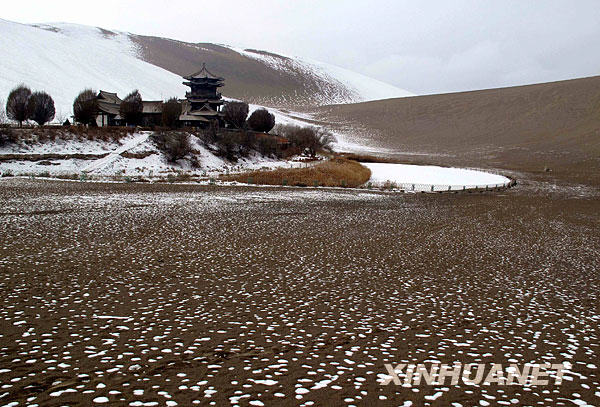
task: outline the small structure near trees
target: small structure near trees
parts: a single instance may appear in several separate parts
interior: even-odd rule
[[[114,93],[101,90],[96,96],[97,102],[97,114],[95,120],[98,126],[116,126],[126,124],[137,124],[146,126],[161,125],[172,128],[182,126],[187,127],[208,128],[219,127],[223,124],[222,95],[216,90],[224,85],[224,79],[211,73],[203,63],[202,70],[183,78],[187,81],[182,82],[191,89],[186,95],[185,99],[172,98],[167,101],[145,101],[132,94],[122,100]],[[171,119],[171,113],[180,110],[175,123]],[[163,116],[163,108],[171,109],[167,116]],[[175,108],[175,100],[179,104],[179,108]],[[140,101],[142,106],[140,117],[139,112]]]
[[[201,70],[191,75],[184,77],[186,80],[183,84],[190,87],[191,91],[186,93],[186,107],[180,118],[184,126],[201,127],[207,127],[211,122],[215,122],[221,126],[223,119],[223,114],[220,109],[223,104],[222,95],[218,91],[219,88],[224,86],[224,78],[218,76],[208,71],[204,63]]]
[[[98,94],[93,96],[96,98],[98,108],[96,120],[97,125],[101,127],[108,126],[116,126],[121,124],[122,120],[119,112],[122,101],[116,93],[108,92],[100,90]]]

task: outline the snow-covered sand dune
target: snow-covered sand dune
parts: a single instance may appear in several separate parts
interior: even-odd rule
[[[134,89],[139,89],[144,99],[159,100],[174,96],[183,96],[186,90],[181,77],[136,58],[136,49],[126,33],[108,33],[96,28],[69,24],[58,24],[41,28],[0,20],[0,32],[2,36],[0,43],[0,99],[6,99],[10,90],[20,83],[24,83],[34,90],[44,90],[54,98],[57,115],[66,116],[71,114],[73,100],[81,90],[87,88],[100,89],[117,92],[123,97]]]
[[[143,60],[140,45],[133,41],[129,33],[109,31],[94,27],[62,23],[27,25],[0,19],[0,52],[3,56],[0,60],[0,101],[5,101],[12,89],[23,82],[33,90],[44,90],[53,97],[56,107],[55,122],[62,121],[72,115],[72,102],[79,92],[86,88],[116,92],[122,97],[137,88],[145,100],[163,100],[170,97],[183,97],[188,89],[183,84],[180,76]],[[319,78],[324,83],[337,84],[333,87],[339,90],[329,102],[350,102],[412,95],[406,91],[354,72],[316,61],[292,57],[275,57],[267,53],[260,53],[229,47],[234,51],[272,67],[282,64],[279,69],[302,72],[306,75]],[[309,123],[289,117],[297,114],[284,112],[279,109],[269,108],[275,115],[277,123],[306,125]],[[342,135],[338,135],[338,145],[348,148],[349,144]],[[358,144],[352,144],[353,151],[362,149]],[[263,106],[251,104],[251,111]]]
[[[130,33],[110,31],[95,27],[62,23],[27,25],[0,19],[0,54],[0,98],[5,100],[11,89],[23,82],[34,90],[45,90],[54,98],[58,116],[70,115],[74,98],[84,88],[101,89],[116,92],[123,97],[134,89],[139,89],[145,100],[163,100],[170,97],[183,97],[187,89],[183,84],[180,76],[143,60],[141,46],[132,40]],[[318,77],[324,83],[335,84],[340,91],[340,96],[327,101],[331,103],[351,102],[413,95],[407,91],[362,75],[324,63],[296,58],[276,58],[229,47],[234,51],[274,68],[275,61],[286,60],[281,69],[295,70],[311,77]]]
[[[274,54],[228,46],[227,47],[243,56],[257,60],[275,69],[285,72],[295,71],[304,72],[307,77],[315,76],[327,83],[338,83],[339,94],[333,95],[322,101],[324,104],[351,103],[403,97],[415,96],[415,94],[406,90],[347,69],[319,61],[298,56],[287,55],[280,53]]]
[[[503,176],[475,170],[434,166],[400,164],[382,163],[362,163],[372,171],[370,182],[377,187],[383,185],[387,182],[394,183],[400,188],[409,190],[413,189],[417,191],[432,191],[431,186],[436,191],[449,190],[460,190],[464,188],[468,189],[486,187],[507,186],[511,180]]]

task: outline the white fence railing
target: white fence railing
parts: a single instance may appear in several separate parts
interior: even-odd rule
[[[419,183],[402,183],[389,180],[383,181],[369,181],[364,185],[370,189],[378,189],[405,192],[436,192],[477,191],[498,189],[505,188],[509,188],[515,185],[516,181],[508,177],[497,170],[466,167],[451,167],[454,169],[460,169],[487,173],[500,176],[507,180],[502,183],[487,184],[483,183],[477,184],[441,184]]]
[[[454,185],[432,184],[406,183],[398,183],[390,182],[380,183],[367,183],[367,188],[391,190],[406,192],[446,192],[459,191],[482,190],[490,190],[502,188],[509,188],[514,181],[510,180],[506,182],[498,184],[481,184],[477,185],[473,184],[465,185]]]

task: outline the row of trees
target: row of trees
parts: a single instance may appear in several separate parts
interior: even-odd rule
[[[224,120],[231,126],[238,129],[249,128],[254,131],[267,133],[275,127],[275,116],[263,108],[256,110],[248,118],[249,106],[244,102],[227,102],[223,110]],[[75,100],[73,107],[74,117],[77,122],[94,126],[98,108],[96,94],[93,90],[87,89],[80,93]],[[122,100],[119,111],[120,115],[128,125],[137,125],[141,123],[143,116],[143,105],[142,98],[138,90],[134,90]],[[169,128],[176,128],[182,111],[182,106],[178,99],[173,97],[162,104],[162,125]]]
[[[276,134],[288,140],[292,151],[306,153],[314,157],[319,151],[326,150],[331,150],[336,140],[332,133],[322,129],[314,127],[303,127],[292,125],[279,125],[276,129]],[[250,129],[259,132],[267,133],[273,129],[275,125],[275,116],[263,108],[255,110],[248,118],[249,107],[247,103],[243,102],[228,102],[224,108],[224,120],[231,126],[238,129]],[[275,139],[263,139],[258,140],[258,149],[263,153],[275,153],[277,148]]]
[[[33,120],[41,126],[53,120],[56,113],[54,101],[46,92],[32,92],[26,85],[20,85],[10,92],[6,104],[6,112],[7,118],[18,122],[20,127],[26,120]],[[75,99],[73,105],[74,120],[85,125],[96,125],[96,119],[98,112],[98,105],[96,92],[91,89],[85,89]],[[120,115],[129,124],[140,125],[143,115],[143,103],[139,91],[135,90],[124,99],[120,106]],[[175,97],[165,102],[163,112],[163,122],[169,127],[174,127],[181,112],[181,106]]]
[[[51,96],[42,91],[32,92],[26,85],[21,85],[11,91],[6,102],[6,114],[9,119],[19,122],[21,128],[23,122],[29,120],[33,120],[41,126],[53,120],[56,112],[54,102]]]
[[[33,120],[41,126],[53,120],[55,116],[55,108],[53,99],[46,92],[32,92],[26,85],[21,85],[11,91],[6,104],[6,114],[8,118],[18,122],[21,127],[24,121]],[[225,120],[231,127],[242,130],[250,129],[254,131],[267,133],[275,127],[275,116],[263,108],[255,110],[248,118],[249,108],[247,102],[227,102],[223,110]],[[336,141],[331,133],[316,128],[285,125],[279,125],[276,134],[289,140],[290,145],[313,156],[320,150],[329,148]],[[95,127],[98,111],[97,93],[91,89],[85,89],[75,99],[73,105],[74,120],[77,122]],[[141,96],[138,90],[134,90],[122,100],[119,110],[120,115],[127,124],[137,125],[141,123],[143,116],[143,104]],[[177,98],[171,98],[162,104],[162,125],[169,128],[176,128],[183,107]],[[273,143],[273,140],[263,139],[262,143]],[[254,144],[255,140],[250,140],[246,144]],[[262,146],[267,150],[274,146]],[[245,144],[240,142],[232,144]]]
[[[254,131],[267,133],[273,129],[275,125],[275,116],[263,108],[255,110],[248,118],[249,106],[246,102],[227,102],[223,110],[224,120],[234,128],[241,129],[249,128]]]
[[[20,127],[26,120],[32,120],[42,126],[54,119],[56,111],[52,97],[45,92],[32,92],[26,85],[21,85],[11,91],[6,104],[6,112],[9,119],[19,122]],[[267,133],[275,127],[275,116],[263,108],[256,110],[248,117],[249,105],[244,102],[227,102],[223,110],[224,119],[232,128],[243,129],[249,129],[259,132]],[[84,89],[75,99],[73,105],[74,121],[86,125],[95,126],[99,108],[96,91],[90,89]],[[143,105],[142,98],[138,90],[135,90],[124,98],[119,108],[120,115],[128,125],[140,125],[143,117]],[[182,111],[182,106],[178,99],[173,97],[164,102],[162,108],[162,125],[169,128],[175,128]]]

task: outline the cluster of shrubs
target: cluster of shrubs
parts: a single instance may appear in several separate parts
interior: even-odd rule
[[[240,134],[230,133],[223,133],[220,141],[226,157],[234,155],[243,155],[249,149],[254,149],[266,156],[273,155],[283,158],[303,153],[314,157],[320,151],[331,151],[335,138],[330,132],[314,127],[303,127],[292,125],[279,125],[275,127],[275,116],[263,108],[255,110],[248,118],[249,108],[247,103],[234,101],[226,104],[223,110],[225,123],[233,129],[242,130]],[[269,133],[273,128],[277,137],[259,137],[245,130],[250,130],[261,133]],[[284,139],[285,149],[280,148],[279,142]]]
[[[33,120],[41,126],[53,120],[55,116],[55,106],[52,97],[43,91],[32,92],[26,85],[21,85],[11,91],[6,102],[6,118],[19,122],[21,128],[24,121]]]
[[[15,134],[10,127],[2,125],[0,125],[0,147],[4,146],[4,145],[16,142],[17,139]]]
[[[152,138],[158,148],[162,151],[169,162],[175,163],[177,160],[185,158],[192,150],[189,140],[189,134],[185,132],[178,132],[174,131],[166,132],[162,131],[153,134]]]
[[[273,129],[275,125],[275,116],[263,108],[257,109],[248,118],[249,109],[249,105],[244,102],[233,101],[226,103],[223,110],[225,122],[230,126],[236,129],[249,129],[258,132],[267,133]]]

